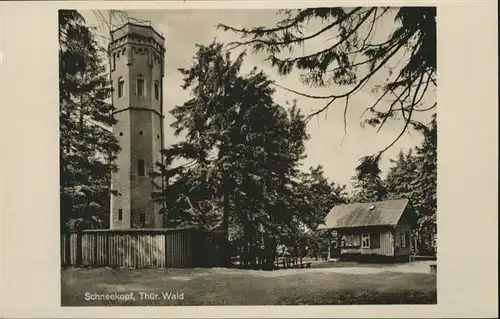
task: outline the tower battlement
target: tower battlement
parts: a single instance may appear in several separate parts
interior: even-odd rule
[[[129,22],[111,31],[111,40],[112,42],[124,36],[131,35],[141,35],[145,37],[150,37],[154,39],[158,44],[164,45],[164,39],[163,35],[156,30],[149,24],[143,25],[145,24],[139,24]]]
[[[156,162],[162,161],[160,152],[163,146],[163,87],[165,44],[164,37],[150,26],[127,23],[111,32],[112,40],[108,47],[111,60],[111,80],[113,88],[112,102],[115,108],[114,116],[118,122],[112,128],[113,133],[118,140],[121,149],[117,159],[118,172],[112,174],[112,189],[117,191],[118,195],[112,195],[111,202],[110,224],[112,229],[147,228],[162,228],[164,224],[163,214],[159,214],[160,205],[152,202],[151,195],[155,190],[149,174],[156,169]]]

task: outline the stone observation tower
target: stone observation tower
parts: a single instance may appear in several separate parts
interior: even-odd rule
[[[151,228],[164,228],[164,220],[163,215],[159,213],[161,206],[152,202],[151,193],[155,190],[149,173],[157,169],[155,163],[161,161],[160,151],[163,146],[163,102],[162,81],[164,74],[164,38],[152,26],[129,23],[126,24],[112,31],[109,49],[111,60],[111,79],[114,90],[112,97],[112,102],[115,108],[114,115],[118,123],[113,126],[112,131],[117,139],[121,149],[117,159],[118,171],[112,174],[112,189],[119,193],[111,196],[110,229]],[[161,180],[157,179],[156,183],[161,185]]]

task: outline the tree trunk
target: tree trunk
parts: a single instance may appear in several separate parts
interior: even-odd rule
[[[297,247],[296,243],[294,243],[293,250],[293,258],[292,260],[295,265],[298,256],[297,251]]]
[[[331,258],[331,241],[329,238],[328,243],[328,251],[327,260],[330,260]]]
[[[250,238],[249,245],[249,250],[250,266],[253,270],[256,266],[256,248],[255,242],[256,238],[254,229],[252,228],[254,227],[250,227],[250,231],[251,231],[249,238]]]
[[[249,243],[250,245],[249,235],[248,222],[244,220],[243,229],[243,243],[242,262],[244,268],[247,268],[249,264]]]
[[[275,258],[274,246],[273,245],[273,238],[269,237],[270,236],[265,236],[264,239],[264,246],[263,263],[262,265],[264,269],[270,270],[273,269],[274,262]]]
[[[229,191],[227,174],[224,169],[223,176],[223,229],[225,238],[224,242],[224,246],[222,255],[223,261],[223,265],[228,267],[230,264],[229,247],[229,240],[228,236],[229,232]]]

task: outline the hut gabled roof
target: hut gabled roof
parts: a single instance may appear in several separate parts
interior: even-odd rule
[[[344,204],[333,207],[326,217],[323,224],[318,227],[320,229],[333,229],[350,228],[372,226],[396,226],[403,215],[407,208],[412,208],[409,199],[398,199],[396,200],[389,200],[376,202]]]

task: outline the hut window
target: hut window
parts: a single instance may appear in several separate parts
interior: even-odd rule
[[[141,176],[145,176],[145,164],[144,160],[139,160],[138,163],[138,175]]]
[[[118,81],[118,97],[122,97],[124,92],[124,82],[123,78],[120,78]]]
[[[360,241],[361,239],[359,234],[349,234],[342,237],[342,246],[345,247],[358,247],[361,245]]]
[[[354,237],[353,235],[349,235],[348,237],[347,235],[347,247],[353,247],[354,245]]]
[[[359,234],[355,234],[357,235],[353,235],[353,246],[355,247],[359,247],[361,244],[361,238]]]
[[[123,215],[123,211],[124,210],[120,209],[118,211],[118,220],[122,220]]]
[[[154,94],[155,100],[159,100],[159,85],[158,81],[155,81],[154,90]]]
[[[406,231],[401,233],[401,247],[403,248],[408,247],[409,241],[408,231],[407,233]]]
[[[367,233],[363,233],[361,236],[361,247],[364,248],[370,248],[370,234]]]
[[[139,96],[143,96],[144,94],[144,78],[141,76],[140,75],[137,79],[137,95]]]
[[[381,234],[377,232],[374,232],[370,234],[370,248],[376,249],[380,248],[380,240]]]

